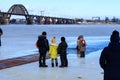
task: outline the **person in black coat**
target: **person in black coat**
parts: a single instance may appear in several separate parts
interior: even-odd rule
[[[1,35],[3,35],[3,32],[1,28],[0,29],[0,47],[1,45]]]
[[[46,32],[42,32],[42,35],[38,36],[37,44],[37,48],[38,46],[40,56],[39,57],[39,67],[48,67],[48,65],[46,65],[46,55],[48,50],[49,52],[49,43],[47,38],[46,37],[47,33]]]
[[[104,48],[100,56],[99,62],[101,67],[104,71],[104,80],[120,80],[120,49],[119,36],[119,32],[115,30],[112,32],[112,34],[110,38],[110,42],[108,46]]]
[[[67,48],[68,46],[65,40],[65,37],[61,37],[61,43],[59,43],[58,48],[58,54],[60,54],[60,58],[61,64],[59,67],[68,67],[67,52]]]

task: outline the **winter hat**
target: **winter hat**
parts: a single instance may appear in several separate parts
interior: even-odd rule
[[[78,38],[78,39],[83,38],[83,35],[80,35]]]
[[[65,37],[61,37],[61,41],[65,42],[63,41],[65,41]]]
[[[51,45],[57,46],[56,39],[54,36],[51,41]]]
[[[46,35],[48,34],[44,31],[43,30],[42,35]]]
[[[119,32],[116,30],[115,29],[112,33],[111,38],[110,36],[110,41],[113,42],[119,42]]]
[[[53,37],[51,42],[54,44],[56,43],[56,41],[55,37]]]

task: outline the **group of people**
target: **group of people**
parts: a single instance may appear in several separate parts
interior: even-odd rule
[[[58,67],[68,67],[67,53],[67,49],[68,45],[65,39],[65,37],[61,37],[61,41],[57,46],[56,39],[54,36],[52,40],[51,39],[51,43],[49,46],[49,42],[47,38],[47,33],[45,31],[43,32],[42,33],[39,37],[38,35],[38,39],[36,43],[37,47],[39,51],[40,56],[39,57],[39,67],[48,67],[48,65],[46,65],[46,57],[47,51],[49,53],[51,60],[51,66],[54,67],[55,65],[58,66],[58,59],[57,58],[59,53],[60,57],[61,65]],[[55,64],[54,66],[54,62],[55,60]]]
[[[111,37],[110,38],[110,42],[108,46],[104,48],[102,52],[101,53],[99,60],[100,65],[101,67],[104,71],[104,80],[120,80],[120,75],[119,77],[120,71],[120,61],[119,63],[120,59],[120,41],[119,32],[116,30],[115,29],[112,33]],[[58,60],[57,58],[59,53],[60,57],[61,65],[58,67],[68,67],[67,52],[67,48],[68,46],[66,42],[65,37],[61,37],[61,42],[57,46],[56,39],[54,36],[53,39],[52,38],[51,43],[49,47],[49,43],[46,37],[47,33],[45,32],[43,32],[42,35],[39,36],[37,41],[37,45],[39,50],[40,55],[39,60],[39,67],[49,67],[46,64],[45,58],[46,58],[47,51],[49,52],[51,59],[51,66],[54,67],[54,60],[57,67],[58,65]],[[79,57],[83,57],[84,59],[85,55],[86,45],[86,41],[84,39],[83,35],[80,35],[77,40],[77,48],[76,46],[78,54]]]
[[[60,57],[61,65],[58,67],[68,67],[67,51],[68,45],[66,41],[65,37],[61,37],[61,41],[57,46],[56,38],[55,36],[52,38],[51,43],[49,46],[49,42],[47,38],[47,34],[44,30],[44,32],[42,32],[42,34],[38,36],[38,41],[37,39],[36,45],[39,51],[40,56],[39,57],[39,67],[48,67],[48,65],[46,65],[46,56],[47,52],[49,53],[51,60],[51,65],[53,68],[56,64],[57,67],[58,65],[58,60],[57,58],[59,53]],[[104,71],[104,80],[120,80],[120,75],[119,77],[120,71],[120,61],[119,63],[120,59],[120,41],[119,32],[116,30],[115,29],[112,33],[112,34],[110,38],[110,42],[108,46],[104,48],[102,52],[101,53],[99,60],[100,65],[101,67]],[[83,36],[84,35],[80,35],[77,40],[77,48],[76,46],[78,56],[84,58],[85,56],[86,46],[86,42]],[[0,47],[1,45],[1,36],[3,33],[2,29],[0,27]],[[54,63],[55,61],[55,64]]]
[[[38,39],[36,43],[37,47],[39,51],[40,56],[39,57],[39,67],[48,67],[48,65],[46,65],[46,56],[47,52],[49,53],[51,60],[51,66],[54,67],[55,65],[58,66],[58,60],[57,58],[59,54],[60,56],[61,65],[58,67],[68,67],[67,51],[67,49],[68,45],[65,38],[66,37],[61,37],[61,42],[58,44],[57,45],[56,38],[55,36],[54,36],[51,41],[51,43],[49,46],[49,42],[47,38],[47,34],[44,30],[40,36],[38,36]],[[77,48],[78,56],[84,58],[85,56],[86,46],[86,42],[83,36],[84,35],[80,35],[77,40]]]

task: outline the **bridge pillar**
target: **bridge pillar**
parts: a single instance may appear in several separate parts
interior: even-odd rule
[[[52,24],[53,24],[53,19],[51,18],[49,18],[49,23]]]
[[[58,19],[54,18],[52,18],[52,24],[57,24]]]
[[[4,19],[1,15],[0,18],[0,24],[4,24]]]
[[[26,16],[27,25],[28,24],[33,24],[33,21],[34,17],[32,16],[28,16],[30,15]]]
[[[4,24],[9,24],[9,19],[4,19]]]
[[[50,18],[49,17],[45,17],[45,24],[50,24]]]
[[[65,19],[63,19],[63,24],[67,24],[67,20]]]
[[[44,24],[45,22],[45,18],[43,17],[37,17],[38,24]]]
[[[62,24],[62,19],[60,18],[57,19],[57,24]]]
[[[0,12],[0,24],[9,24],[9,19],[7,14],[1,14]]]
[[[66,24],[71,24],[71,20],[67,19]]]

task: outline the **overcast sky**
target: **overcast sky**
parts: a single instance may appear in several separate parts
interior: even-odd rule
[[[24,5],[27,9],[30,15],[31,14],[36,14],[41,15],[41,11],[43,11],[42,15],[46,16],[59,17],[76,18],[82,18],[91,19],[92,17],[96,17],[98,16],[103,18],[105,17],[109,17],[111,18],[116,17],[120,18],[120,0],[0,0],[0,10],[6,12],[7,12],[10,7],[15,4],[20,4]]]

